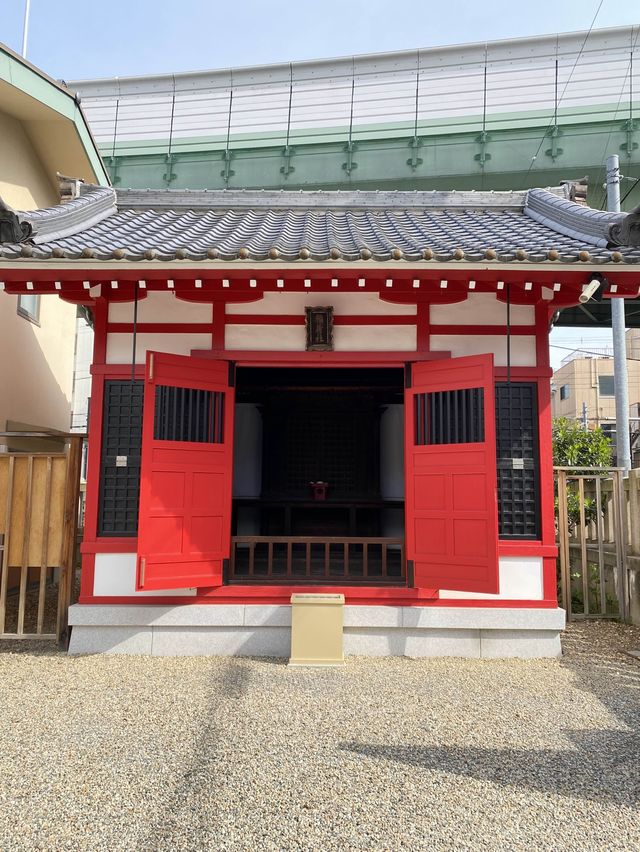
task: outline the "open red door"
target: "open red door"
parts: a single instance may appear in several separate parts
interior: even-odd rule
[[[232,485],[234,392],[229,382],[230,366],[228,362],[149,352],[147,356],[144,404],[138,544],[137,590],[157,590],[221,585],[223,561],[229,557]]]
[[[412,381],[405,398],[406,474],[406,513],[407,559],[413,561],[414,586],[423,588],[495,593],[499,592],[495,414],[492,355],[481,355],[412,364]]]

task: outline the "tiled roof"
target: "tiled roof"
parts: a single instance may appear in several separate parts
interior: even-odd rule
[[[14,234],[0,246],[0,259],[68,259],[189,261],[246,259],[259,261],[402,260],[529,262],[640,263],[640,212],[617,214],[599,212],[567,200],[563,189],[510,192],[342,192],[132,190],[86,187],[79,198],[50,209],[16,214],[0,210],[0,234]],[[6,217],[14,216],[14,231]]]

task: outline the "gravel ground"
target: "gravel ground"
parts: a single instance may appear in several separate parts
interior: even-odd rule
[[[0,644],[0,850],[289,850],[376,849],[624,850],[640,849],[640,663],[623,650],[640,644],[640,630],[613,624],[573,626],[565,638],[565,657],[560,661],[483,661],[350,658],[344,670],[287,669],[280,661],[219,658],[67,657],[42,642]]]

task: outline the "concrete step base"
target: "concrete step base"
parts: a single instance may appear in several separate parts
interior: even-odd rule
[[[290,654],[291,610],[289,606],[237,605],[136,606],[132,605],[73,605],[70,610],[70,623],[73,627],[69,654],[113,653],[164,656],[231,655],[288,658]],[[561,609],[449,607],[344,606],[344,650],[346,655],[377,656],[495,658],[553,658],[561,655],[560,634],[565,625],[565,612]]]

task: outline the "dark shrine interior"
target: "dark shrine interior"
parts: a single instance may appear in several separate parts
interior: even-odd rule
[[[394,527],[403,526],[403,500],[384,497],[381,485],[381,419],[389,405],[402,405],[404,400],[404,374],[398,368],[240,368],[236,373],[236,402],[254,405],[259,412],[262,431],[261,492],[251,497],[239,496],[234,499],[233,535],[245,533],[248,522],[254,535],[281,536],[382,536],[391,521]],[[402,441],[401,434],[391,439]]]

